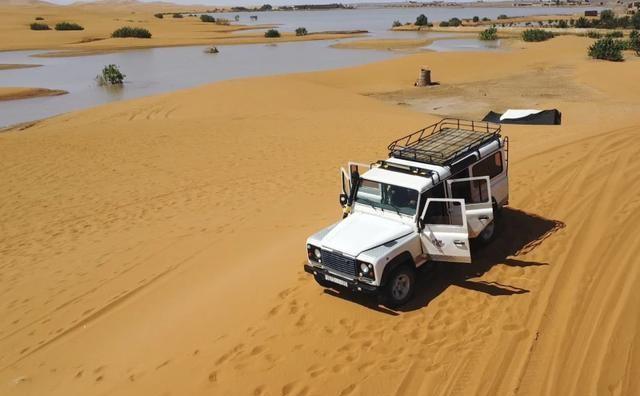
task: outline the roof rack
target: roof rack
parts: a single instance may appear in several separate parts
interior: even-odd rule
[[[390,157],[442,166],[448,165],[469,152],[477,149],[484,144],[500,137],[501,125],[482,121],[472,121],[456,119],[444,119],[437,123],[426,127],[392,142],[388,147]]]

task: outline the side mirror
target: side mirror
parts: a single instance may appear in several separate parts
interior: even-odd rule
[[[418,231],[421,232],[424,228],[425,227],[424,222],[422,218],[418,218],[417,223]]]
[[[339,200],[342,207],[344,207],[346,206],[348,202],[348,198],[346,194],[340,194]]]

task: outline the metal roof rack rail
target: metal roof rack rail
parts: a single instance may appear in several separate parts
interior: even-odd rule
[[[477,149],[489,141],[500,138],[501,125],[482,121],[473,121],[447,118],[394,141],[388,146],[389,156],[396,158],[441,166],[449,165],[459,158]]]

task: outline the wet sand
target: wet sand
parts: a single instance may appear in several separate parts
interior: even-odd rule
[[[0,87],[0,101],[11,100],[17,100],[37,97],[50,96],[56,96],[65,94],[69,92],[62,90],[56,90],[41,88],[15,87]]]
[[[586,55],[589,38],[561,37],[542,43],[516,45],[512,51],[495,53],[421,53],[373,64],[334,71],[228,81],[167,94],[116,103],[56,117],[0,135],[1,180],[0,201],[0,297],[0,394],[41,394],[248,394],[433,395],[456,394],[632,394],[639,388],[640,352],[638,299],[640,235],[635,231],[640,220],[639,145],[640,81],[636,78],[640,59],[628,54],[626,63],[591,61]],[[506,107],[557,108],[563,113],[563,126],[503,126],[510,139],[510,207],[505,211],[497,241],[475,253],[473,265],[444,265],[437,273],[420,275],[420,290],[408,306],[396,312],[376,306],[373,299],[324,291],[302,271],[305,237],[340,218],[338,168],[349,160],[368,162],[385,157],[388,142],[438,119],[444,114],[477,118],[490,110],[503,111]],[[421,89],[411,87],[420,68],[428,64],[439,86]]]

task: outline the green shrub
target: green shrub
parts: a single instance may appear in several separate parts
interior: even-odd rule
[[[490,18],[486,17],[484,17],[483,16],[482,21],[486,21],[484,22],[489,21],[490,21]]]
[[[630,19],[630,27],[634,29],[640,29],[640,11],[637,11]]]
[[[458,18],[454,17],[455,18],[451,18],[448,22],[449,22],[449,26],[456,27],[460,26],[462,25],[462,21]]]
[[[449,22],[447,21],[443,21],[439,23],[439,26],[442,27],[449,27]]]
[[[183,18],[183,15],[180,13],[175,13],[171,16],[174,18]]]
[[[622,31],[611,31],[613,32],[608,32],[605,36],[605,37],[616,38],[620,38],[624,37],[624,35]]]
[[[155,15],[154,13],[154,17],[159,18],[157,19],[162,19],[164,18],[164,14],[160,13],[156,13]]]
[[[602,37],[602,34],[596,31],[588,31],[586,35],[587,35],[587,37],[594,39],[598,39]]]
[[[497,40],[498,36],[497,35],[497,29],[493,26],[487,29],[486,29],[479,33],[479,39],[485,41],[492,41]]]
[[[640,56],[640,34],[638,30],[634,30],[630,33],[628,42],[629,44],[629,49],[635,51],[636,55]]]
[[[619,41],[609,37],[605,37],[598,40],[588,48],[588,54],[589,56],[595,59],[600,59],[612,61],[622,61],[623,59],[622,51],[624,47],[622,43]]]
[[[402,24],[399,20],[396,20],[392,23],[392,27],[398,27],[402,26]]]
[[[264,37],[267,38],[277,38],[281,37],[281,35],[279,31],[275,29],[269,29],[264,33]]]
[[[476,23],[480,21],[480,18],[478,16],[474,16],[472,20],[473,20],[474,23]]]
[[[31,23],[30,25],[30,29],[33,30],[50,30],[50,28],[48,24],[42,23]]]
[[[145,28],[131,27],[125,26],[127,27],[122,27],[116,30],[112,33],[111,37],[116,38],[126,38],[130,37],[139,38],[151,38],[152,34]]]
[[[216,22],[216,18],[210,15],[206,14],[202,14],[201,16],[200,14],[200,20],[203,22],[207,22],[214,23]]]
[[[37,16],[39,17],[35,17],[35,20],[40,21],[45,20],[43,19],[45,18],[41,17]]]
[[[576,20],[575,25],[575,27],[578,28],[589,28],[591,25],[590,21],[586,18],[584,17],[580,17]]]
[[[101,74],[96,76],[96,80],[100,86],[108,85],[122,85],[126,76],[120,71],[118,66],[114,64],[109,64],[102,69]]]
[[[564,29],[568,28],[568,25],[566,20],[559,20],[557,27],[560,28]]]
[[[500,15],[496,18],[500,20],[503,19],[509,19],[509,17],[507,15],[503,14]]]
[[[296,36],[306,36],[308,33],[307,29],[304,27],[299,27],[295,30]]]
[[[70,30],[84,30],[84,28],[80,25],[76,23],[64,22],[60,22],[62,23],[57,23],[55,26],[55,30],[61,31]]]
[[[554,33],[540,29],[528,29],[522,32],[522,39],[527,42],[536,42],[545,41],[554,37]]]
[[[415,23],[416,26],[424,26],[428,25],[428,18],[423,14],[422,14],[418,16]]]

